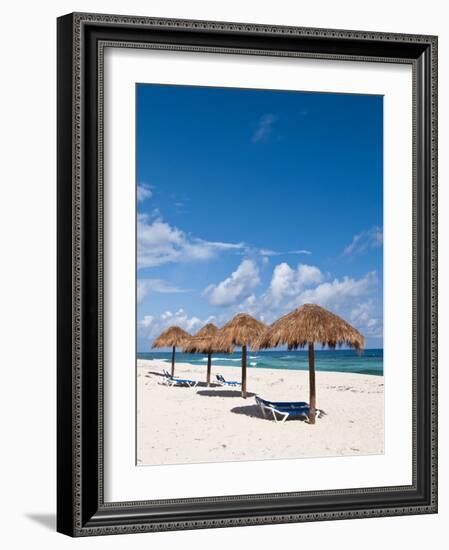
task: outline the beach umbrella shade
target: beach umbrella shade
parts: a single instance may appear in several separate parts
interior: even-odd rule
[[[331,312],[315,304],[305,304],[276,321],[252,344],[251,349],[256,350],[272,348],[285,345],[291,350],[308,346],[309,370],[309,405],[310,409],[309,420],[311,424],[315,424],[316,389],[315,384],[314,343],[319,343],[332,349],[345,344],[361,352],[364,347],[364,337],[353,327],[343,319]]]
[[[171,326],[160,334],[157,338],[153,341],[152,348],[157,348],[172,347],[171,375],[174,376],[175,362],[175,357],[176,347],[181,346],[191,337],[191,335],[179,327],[175,326]]]
[[[220,348],[213,344],[213,339],[219,329],[212,323],[208,323],[193,336],[184,345],[182,350],[186,353],[194,353],[207,354],[207,374],[206,381],[208,386],[210,385],[211,371],[211,359],[212,353],[230,353],[234,350],[232,346],[223,346]]]
[[[241,346],[242,350],[242,397],[246,399],[247,393],[247,347],[261,335],[267,327],[265,324],[245,313],[239,313],[230,321],[223,326],[217,333],[213,341],[213,345],[219,348],[237,346]]]

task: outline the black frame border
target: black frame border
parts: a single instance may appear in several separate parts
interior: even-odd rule
[[[58,397],[57,530],[70,536],[79,536],[264,524],[414,514],[437,512],[437,36],[428,36],[171,19],[75,13],[58,18],[58,164],[57,267],[58,335]],[[103,240],[103,165],[102,133],[103,49],[112,45],[116,47],[136,47],[243,54],[404,63],[413,66],[413,184],[414,188],[413,223],[413,274],[414,442],[413,482],[411,486],[170,500],[104,503],[102,470],[103,376],[102,336],[103,286],[102,244]]]

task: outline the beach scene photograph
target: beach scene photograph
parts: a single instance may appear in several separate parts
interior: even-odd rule
[[[136,466],[378,455],[384,454],[384,387],[388,382],[383,359],[383,96],[299,91],[142,84],[136,84],[136,426]]]

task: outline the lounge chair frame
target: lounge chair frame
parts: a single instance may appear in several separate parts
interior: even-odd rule
[[[289,402],[281,403],[271,402],[263,399],[256,395],[256,402],[259,406],[264,417],[268,419],[267,412],[271,413],[276,423],[283,423],[291,416],[304,416],[307,422],[309,419],[309,415],[305,411],[309,409],[308,404],[304,403],[304,411],[300,411],[300,406],[294,407],[295,403],[287,403]],[[319,418],[325,413],[320,409],[316,409],[316,417]]]
[[[241,382],[235,381],[229,381],[225,380],[223,376],[221,374],[217,374],[216,377],[217,383],[221,386],[230,386],[237,387],[242,385]]]
[[[198,381],[191,380],[187,379],[182,379],[174,377],[164,369],[163,373],[164,372],[162,384],[170,387],[179,386],[186,386],[191,388],[195,388],[198,384]]]

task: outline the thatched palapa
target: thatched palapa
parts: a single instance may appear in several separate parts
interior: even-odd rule
[[[208,323],[192,337],[187,342],[183,347],[183,351],[186,353],[192,353],[207,354],[208,358],[207,365],[207,374],[206,381],[208,386],[210,385],[211,371],[211,359],[212,353],[230,353],[234,350],[232,346],[223,346],[221,348],[214,344],[214,338],[219,329],[213,323]]]
[[[215,337],[219,330],[216,326],[210,323],[189,339],[183,346],[183,351],[187,353],[199,353],[203,354],[212,353],[232,353],[233,349],[233,345],[219,345]],[[201,331],[208,327],[213,327],[214,329],[209,328],[207,333]]]
[[[217,333],[213,341],[213,345],[221,349],[234,345],[242,347],[242,397],[246,399],[247,391],[247,375],[246,371],[247,355],[247,347],[261,335],[267,327],[265,324],[245,313],[239,313],[230,321],[223,326]]]
[[[317,342],[332,348],[345,344],[360,351],[364,348],[364,337],[353,327],[339,316],[317,305],[311,304],[305,304],[274,322],[250,347],[254,350],[273,348],[286,344],[289,350],[305,347],[309,343]]]
[[[316,401],[314,355],[314,342],[320,343],[331,348],[345,344],[361,352],[364,347],[364,337],[353,327],[343,319],[318,305],[310,304],[305,304],[292,312],[282,317],[274,323],[252,343],[251,349],[256,350],[278,347],[286,344],[289,350],[302,348],[308,345],[309,359],[310,413],[309,418],[311,424],[315,423],[315,409]]]
[[[192,336],[179,327],[175,326],[171,326],[160,334],[154,341],[151,348],[157,348],[172,347],[172,360],[171,375],[174,376],[175,358],[176,347],[181,346]]]
[[[208,323],[202,327],[192,338],[194,338],[199,337],[197,338],[206,337],[214,337],[219,329],[212,323]]]

